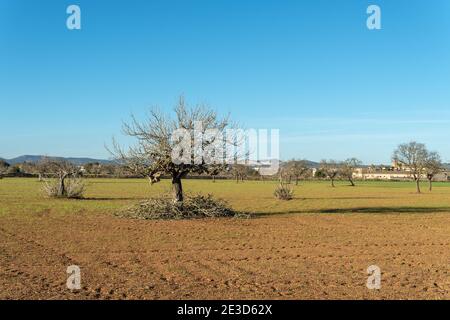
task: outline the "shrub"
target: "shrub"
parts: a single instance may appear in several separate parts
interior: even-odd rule
[[[59,187],[59,183],[60,183],[58,179],[54,179],[44,180],[43,187],[44,192],[50,197],[58,197],[78,199],[82,198],[85,191],[86,185],[82,178],[76,177],[73,177],[65,179],[65,195],[58,195]]]
[[[46,195],[47,195],[50,197],[57,197],[58,191],[58,181],[56,180],[43,180],[44,184],[42,185],[42,189]]]
[[[274,192],[274,195],[277,199],[282,200],[291,200],[293,197],[294,192],[292,188],[286,184],[282,182],[277,186],[277,187]]]
[[[155,198],[140,202],[139,204],[128,207],[116,213],[117,216],[122,217],[138,219],[184,219],[205,218],[228,217],[237,217],[243,215],[230,208],[228,204],[223,200],[213,198],[211,194],[205,195],[207,196],[201,195],[187,196],[183,202],[184,203],[175,203],[172,199],[165,197]]]

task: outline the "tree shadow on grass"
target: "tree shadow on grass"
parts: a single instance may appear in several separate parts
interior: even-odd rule
[[[277,215],[302,214],[312,213],[321,214],[334,214],[332,213],[341,214],[349,213],[374,214],[396,214],[409,213],[413,214],[430,213],[443,213],[447,212],[450,213],[450,207],[407,207],[403,206],[401,207],[358,207],[354,208],[324,209],[302,210],[290,210],[275,212],[255,212],[251,214],[254,217],[259,217]]]
[[[364,197],[352,196],[337,196],[335,197],[294,197],[294,199],[305,200],[324,200],[328,199],[341,200],[373,200],[392,199],[398,199],[398,197],[392,197],[388,196],[384,197],[374,196],[373,197],[369,196]]]
[[[324,209],[312,211],[318,213],[427,213],[450,212],[450,207],[411,207],[403,206],[401,207],[365,207],[334,209]]]
[[[95,201],[105,201],[118,200],[116,201],[125,200],[137,200],[135,201],[144,200],[148,198],[142,197],[143,198],[139,197],[85,197],[78,200]]]

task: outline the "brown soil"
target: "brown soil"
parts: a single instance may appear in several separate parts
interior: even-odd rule
[[[137,221],[92,214],[60,215],[43,212],[32,217],[6,216],[0,217],[0,299],[264,299],[381,299],[385,298],[406,299],[450,299],[450,214],[329,214],[274,216],[251,219],[231,219],[180,221]],[[72,291],[66,288],[66,267],[74,264],[81,267],[82,290]],[[378,265],[382,272],[382,290],[368,290],[366,268],[371,265]]]

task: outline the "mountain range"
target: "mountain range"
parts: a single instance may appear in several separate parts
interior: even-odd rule
[[[97,163],[107,164],[112,162],[113,161],[103,159],[99,159],[79,157],[58,157],[48,156],[46,157],[58,160],[65,160],[70,162],[76,165],[82,165],[88,163],[94,163],[99,162]],[[23,155],[10,159],[6,159],[0,158],[0,160],[3,160],[12,165],[26,162],[33,163],[39,162],[41,160],[46,156],[38,155]]]

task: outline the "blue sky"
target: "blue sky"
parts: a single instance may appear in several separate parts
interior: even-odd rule
[[[170,111],[181,93],[191,103],[207,103],[222,113],[231,112],[232,117],[249,128],[280,128],[281,158],[297,157],[318,160],[325,158],[343,159],[356,156],[366,163],[389,162],[392,151],[398,143],[417,140],[440,152],[445,160],[450,160],[450,1],[312,0],[305,1],[171,0],[150,1],[50,0],[40,1],[0,0],[0,157],[10,158],[23,154],[38,154],[108,158],[104,145],[114,136],[126,144],[120,133],[121,121],[129,119],[130,112],[142,117],[148,108],[155,105]],[[380,5],[382,13],[382,30],[371,31],[366,28],[366,9],[369,4]],[[82,29],[71,31],[66,28],[66,7],[71,4],[80,5],[82,14]]]

